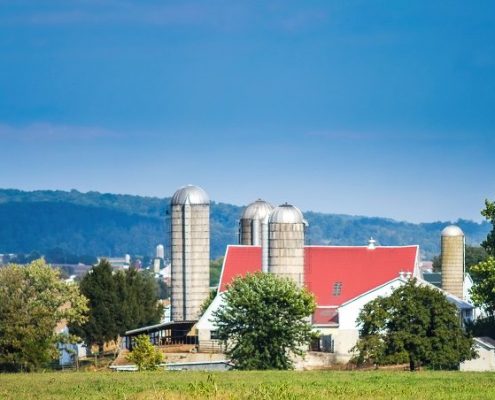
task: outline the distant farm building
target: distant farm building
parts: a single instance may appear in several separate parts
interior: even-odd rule
[[[474,338],[475,342],[475,348],[478,354],[478,358],[466,361],[460,364],[460,371],[495,371],[495,341],[491,338],[485,337]]]

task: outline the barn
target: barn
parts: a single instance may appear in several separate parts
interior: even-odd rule
[[[311,318],[311,324],[320,337],[311,346],[312,351],[330,355],[325,361],[345,363],[350,360],[352,348],[358,339],[357,317],[363,305],[379,296],[385,296],[414,276],[421,284],[430,285],[423,277],[420,268],[419,245],[395,246],[380,246],[371,238],[367,244],[362,246],[316,246],[307,244],[308,224],[300,210],[296,207],[287,203],[275,207],[259,198],[244,209],[239,222],[239,244],[227,246],[216,298],[201,317],[199,310],[208,292],[207,276],[209,257],[209,197],[203,189],[189,185],[178,190],[172,198],[171,207],[172,222],[171,226],[172,236],[171,250],[172,260],[172,318],[174,322],[199,319],[196,325],[199,352],[203,349],[221,349],[212,315],[223,303],[223,294],[235,277],[259,271],[291,279],[299,287],[305,287],[315,295],[317,307]],[[465,286],[464,253],[464,234],[457,226],[449,226],[442,231],[442,286],[447,298],[458,307],[462,319],[473,319],[473,306],[463,299]]]
[[[358,338],[358,328],[355,323],[359,313],[365,304],[379,296],[387,296],[396,288],[412,277],[416,277],[424,284],[429,284],[421,279],[419,267],[419,246],[377,246],[372,242],[366,246],[304,246],[304,284],[315,296],[318,305],[311,319],[313,327],[320,335],[320,340],[312,345],[310,350],[331,353],[332,361],[342,363],[348,362],[351,356],[351,348],[355,345]],[[217,296],[213,302],[197,324],[199,347],[210,347],[216,344],[215,327],[211,314],[222,305],[222,293],[226,291],[229,283],[236,277],[262,270],[261,259],[263,249],[259,246],[231,245],[226,250]],[[472,318],[472,306],[467,302],[448,294],[448,299],[457,305],[465,320]]]

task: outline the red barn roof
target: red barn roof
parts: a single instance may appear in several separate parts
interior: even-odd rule
[[[418,256],[418,246],[404,246],[400,247],[378,246],[374,249],[370,249],[366,246],[305,246],[305,285],[316,297],[318,306],[337,306],[397,277],[402,272],[414,274]],[[236,246],[232,245],[227,248],[219,287],[219,291],[225,291],[228,284],[237,276],[242,276],[249,272],[261,271],[261,246]]]
[[[261,260],[262,254],[260,246],[252,246],[228,245],[222,269],[219,286],[220,293],[226,290],[226,286],[236,277],[243,276],[248,272],[253,273],[261,270]]]

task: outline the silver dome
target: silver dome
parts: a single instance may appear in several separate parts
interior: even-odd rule
[[[454,225],[450,225],[448,226],[442,230],[441,236],[444,237],[460,236],[464,236],[464,234],[463,232],[458,226]]]
[[[263,220],[267,216],[269,215],[274,208],[271,204],[263,200],[259,199],[254,202],[248,205],[244,210],[241,216],[241,219],[259,220]]]
[[[304,223],[304,218],[302,212],[296,207],[287,203],[279,206],[274,209],[270,215],[269,220],[270,223]]]
[[[208,194],[201,188],[197,186],[191,185],[187,185],[177,190],[172,197],[171,202],[172,205],[182,205],[187,203],[193,205],[202,205],[209,204],[210,202]]]

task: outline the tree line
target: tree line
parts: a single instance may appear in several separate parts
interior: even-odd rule
[[[34,371],[45,367],[58,356],[57,343],[72,343],[84,341],[88,346],[97,345],[101,351],[105,342],[116,339],[127,330],[159,322],[162,315],[162,308],[158,302],[158,289],[154,276],[132,269],[121,271],[113,271],[109,263],[104,259],[87,273],[80,283],[67,283],[61,278],[59,270],[53,268],[40,259],[23,266],[15,264],[10,264],[0,269],[0,370],[15,371]],[[65,322],[70,329],[60,331],[60,324]]]
[[[169,198],[159,198],[72,191],[42,191],[28,192],[0,189],[0,253],[29,253],[37,251],[45,255],[48,250],[59,248],[67,253],[79,257],[86,255],[95,256],[118,256],[126,253],[152,256],[156,245],[160,243],[170,244],[168,225],[169,218],[168,211]],[[309,244],[364,245],[371,235],[383,245],[419,244],[424,256],[430,258],[439,253],[440,233],[447,222],[437,222],[417,224],[383,218],[304,212],[309,223],[308,240]],[[237,242],[238,221],[243,207],[223,203],[211,202],[211,256],[216,259],[224,254],[226,246]],[[488,232],[490,226],[486,223],[480,224],[471,221],[459,220],[459,224],[473,245],[478,245]]]

